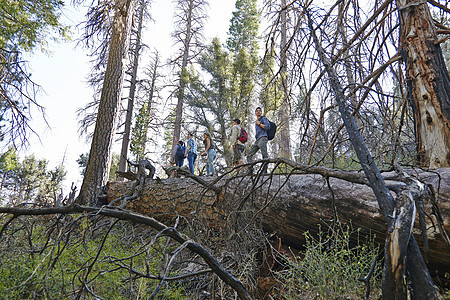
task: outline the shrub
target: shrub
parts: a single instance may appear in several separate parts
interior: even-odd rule
[[[323,299],[363,299],[365,294],[365,284],[357,279],[364,278],[368,273],[374,260],[378,256],[379,250],[372,237],[365,241],[360,240],[359,230],[352,230],[351,226],[338,226],[327,235],[319,227],[319,232],[316,238],[306,232],[306,250],[298,255],[294,255],[293,259],[287,260],[287,267],[282,271],[277,273],[278,277],[283,283],[281,294],[284,299],[297,299],[303,294],[306,298]],[[372,295],[380,295],[382,268],[381,263],[377,262],[376,268],[370,284]],[[352,239],[356,239],[356,244],[352,244]]]
[[[128,267],[144,274],[161,274],[164,264],[164,253],[171,252],[174,248],[163,236],[152,243],[154,237],[146,230],[138,231],[128,224],[118,223],[111,232],[106,231],[107,226],[101,230],[92,227],[86,217],[79,217],[76,225],[66,226],[64,230],[57,231],[51,222],[31,222],[24,226],[20,226],[16,223],[8,225],[9,233],[7,237],[3,236],[4,243],[0,249],[0,299],[73,299],[79,291],[86,287],[82,294],[81,299],[92,299],[94,294],[106,299],[147,299],[158,285],[159,281],[131,274]],[[165,281],[158,295],[158,299],[186,299],[186,291],[181,284]],[[171,271],[167,276],[174,276],[177,272]],[[85,287],[81,282],[86,281]]]

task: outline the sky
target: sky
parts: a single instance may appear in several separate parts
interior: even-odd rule
[[[63,163],[68,173],[63,187],[66,194],[73,181],[78,188],[81,188],[82,179],[76,159],[83,153],[88,153],[90,148],[84,137],[80,137],[78,131],[77,109],[92,101],[92,90],[87,86],[86,78],[90,71],[88,52],[80,47],[76,47],[76,41],[48,45],[49,53],[36,52],[25,57],[29,62],[29,70],[32,74],[31,79],[42,87],[42,91],[38,96],[38,103],[45,107],[46,118],[48,127],[37,111],[32,111],[31,127],[38,133],[39,138],[33,135],[30,139],[30,145],[25,151],[19,152],[22,158],[26,155],[34,154],[37,159],[46,159],[49,163],[49,170]],[[157,49],[162,55],[171,53],[173,42],[171,38],[173,14],[173,2],[165,0],[154,0],[150,10],[153,20],[147,24],[143,40],[152,49]],[[217,36],[225,43],[235,1],[227,0],[209,0],[208,18],[204,28],[204,33],[207,43]],[[84,20],[84,9],[70,7],[70,1],[66,1],[67,8],[64,18],[66,24],[75,25]],[[73,28],[73,38],[77,39],[82,29]]]

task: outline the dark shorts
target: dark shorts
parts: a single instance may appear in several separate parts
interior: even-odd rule
[[[242,161],[242,157],[245,147],[244,145],[237,144],[234,149],[233,154],[234,152],[233,161],[234,163],[238,163],[241,159]]]

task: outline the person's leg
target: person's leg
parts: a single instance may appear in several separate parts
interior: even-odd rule
[[[243,145],[238,145],[238,165],[242,165],[243,164],[243,160],[242,159],[245,148],[245,146]]]
[[[209,176],[210,176],[211,170],[210,154],[210,150],[209,149],[207,153],[206,168],[206,175]]]
[[[267,145],[268,140],[267,137],[263,137],[258,140],[258,145],[261,150],[262,157],[263,159],[267,159],[268,158]],[[263,163],[262,171],[263,175],[267,173],[268,163]]]
[[[209,151],[208,149],[208,158],[210,165],[210,169],[211,175],[215,175],[214,161],[216,157],[216,151],[214,149],[210,149]]]
[[[243,145],[236,145],[235,152],[235,160],[234,158],[235,166],[237,167],[243,164],[243,160],[242,159],[243,153],[245,149],[245,146]],[[237,168],[236,171],[239,173],[241,170],[241,168]]]
[[[235,167],[238,166],[239,157],[238,154],[239,156],[238,150],[239,150],[238,146],[240,145],[236,145],[233,149],[233,163]]]
[[[252,145],[252,146],[248,154],[247,155],[247,163],[249,163],[253,162],[253,157],[259,149],[258,142],[259,140]],[[249,166],[248,170],[249,170],[250,173],[253,173],[253,166]]]
[[[195,158],[195,154],[190,152],[189,154],[188,152],[188,157],[187,157],[188,159],[189,169],[192,174],[194,174],[194,166]]]

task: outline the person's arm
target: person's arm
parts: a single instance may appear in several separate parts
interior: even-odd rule
[[[267,132],[270,128],[270,124],[267,118],[262,116],[261,121],[259,125],[263,130]]]
[[[230,140],[230,144],[233,146],[235,146],[237,142],[238,134],[237,126],[233,126],[232,129]]]
[[[210,138],[207,138],[206,140],[207,144],[206,142],[206,146],[205,150],[204,155],[206,155],[208,150],[209,150],[210,146]]]
[[[186,148],[185,153],[185,157],[187,157],[189,149],[191,148],[191,142],[189,138]]]

